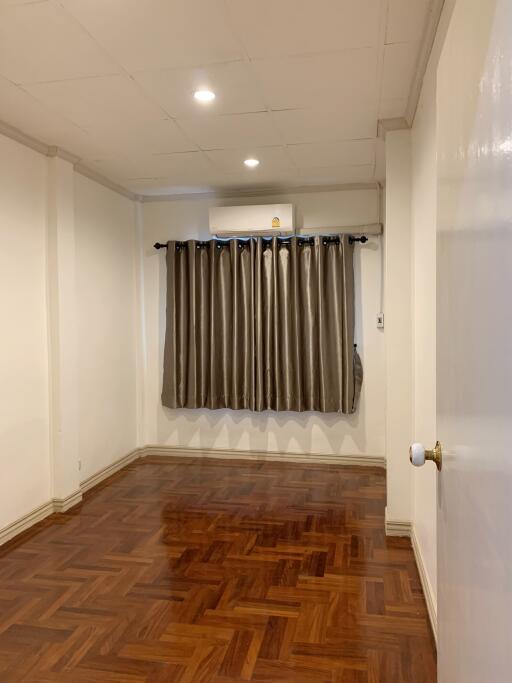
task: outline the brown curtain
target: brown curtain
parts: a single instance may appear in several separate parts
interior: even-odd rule
[[[353,341],[354,315],[353,247],[346,235],[335,239],[326,237],[279,239],[220,240],[179,242],[169,241],[167,251],[167,312],[162,403],[169,408],[219,408],[288,411],[354,412],[362,379],[362,368]]]

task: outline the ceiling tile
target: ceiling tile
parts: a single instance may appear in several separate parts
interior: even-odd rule
[[[130,179],[169,178],[176,184],[183,184],[193,182],[202,184],[207,180],[214,180],[216,176],[222,175],[211,163],[202,152],[186,152],[174,154],[158,154],[152,155],[144,154],[121,157],[91,160],[86,164],[107,175],[114,175],[118,180]]]
[[[373,164],[375,160],[375,141],[363,141],[325,142],[317,143],[297,144],[288,146],[288,152],[296,165],[300,168],[305,170],[317,167],[326,167],[340,165],[364,165]]]
[[[244,54],[228,23],[223,0],[104,0],[62,0],[63,4],[124,68],[131,71],[159,68],[165,68],[231,61],[243,58]]]
[[[227,173],[237,173],[249,179],[255,179],[258,173],[268,173],[269,170],[276,171],[294,171],[296,170],[287,153],[285,148],[280,146],[272,147],[265,147],[261,148],[249,146],[243,149],[233,149],[213,150],[206,153],[208,157],[216,167]],[[244,160],[250,157],[254,157],[260,161],[260,165],[254,169],[250,169],[244,166]]]
[[[342,105],[346,107],[350,104],[376,100],[377,94],[377,69],[378,53],[375,48],[365,48],[319,55],[260,60],[253,62],[251,66],[260,83],[266,103],[271,109],[283,109]]]
[[[226,174],[222,182],[219,183],[219,187],[226,189],[238,190],[251,188],[256,189],[275,189],[301,185],[302,183],[298,170],[277,170],[263,169],[258,167],[248,174],[240,173],[234,173]]]
[[[119,69],[66,11],[55,2],[38,2],[34,3],[0,8],[0,73],[14,83],[33,83],[116,73]]]
[[[189,195],[191,199],[196,194],[210,192],[216,188],[209,184],[204,185],[200,185],[195,182],[188,185],[177,185],[175,179],[157,178],[143,180],[127,180],[123,182],[124,187],[137,194],[147,196],[170,195]]]
[[[364,182],[372,182],[374,178],[374,165],[341,166],[311,169],[300,171],[300,176],[304,184],[320,184],[324,185],[339,184],[346,184]]]
[[[164,113],[147,99],[136,84],[125,75],[111,76],[64,81],[26,86],[26,90],[51,109],[78,125],[85,126],[112,124],[127,118],[134,122],[151,122],[164,118]]]
[[[395,43],[417,41],[421,40],[424,30],[429,9],[432,7],[432,0],[389,0],[389,4],[386,31],[386,44]]]
[[[377,44],[381,2],[374,0],[297,0],[227,0],[227,5],[235,27],[250,57],[255,58],[267,57],[271,55],[287,55],[308,54],[338,49],[373,45]]]
[[[385,98],[381,100],[379,108],[379,119],[395,118],[399,118],[405,115],[407,107],[408,98]]]
[[[173,117],[181,117],[202,114],[223,114],[265,111],[266,107],[260,94],[258,83],[246,62],[230,62],[228,63],[185,69],[177,69],[155,70],[137,73],[134,77],[148,95]],[[194,92],[200,89],[210,89],[217,95],[213,102],[205,104],[198,103],[193,96]]]
[[[384,60],[383,77],[381,95],[382,99],[407,99],[409,94],[412,78],[416,65],[418,50],[418,45],[415,43],[397,43],[399,44],[386,45],[384,51]]]
[[[383,180],[385,175],[384,144],[376,138],[378,118],[403,117],[431,0],[224,0],[0,0],[0,119],[47,144],[61,147],[83,159],[86,165],[126,187],[145,193],[217,189],[328,185]],[[207,86],[217,93],[216,101],[204,108],[193,99],[194,89]],[[242,161],[250,155],[262,161],[255,170],[245,169]],[[385,54],[379,83],[378,54]],[[386,35],[379,30],[385,17]]]
[[[130,118],[125,118],[116,121],[100,123],[85,129],[95,143],[102,148],[121,156],[126,156],[143,153],[148,154],[171,153],[193,151],[198,148],[183,134],[174,121],[167,119],[152,121],[150,125],[143,121],[134,121]]]
[[[178,119],[179,125],[191,139],[203,149],[215,149],[260,146],[272,146],[281,144],[280,137],[273,123],[270,113],[246,113],[248,114],[198,116]]]
[[[57,146],[80,157],[87,155],[102,153],[106,149],[97,146],[87,133],[82,129],[52,112],[19,87],[0,77],[0,120],[16,128],[49,146]]]
[[[376,106],[372,109],[358,110],[350,108],[339,109],[307,109],[287,110],[272,112],[272,117],[283,138],[285,143],[290,144],[298,143],[372,138],[376,136],[377,130]]]

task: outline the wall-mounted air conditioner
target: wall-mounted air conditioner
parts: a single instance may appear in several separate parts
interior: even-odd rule
[[[212,207],[209,211],[209,225],[211,234],[224,237],[233,236],[273,235],[280,236],[293,234],[293,206],[289,204],[271,204],[267,205]]]

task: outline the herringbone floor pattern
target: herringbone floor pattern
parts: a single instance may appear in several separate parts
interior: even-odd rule
[[[377,469],[229,461],[152,459],[133,464],[93,491],[79,507],[64,515],[55,515],[0,551],[0,678],[1,682],[232,683],[246,681],[292,683],[435,683],[435,653],[423,597],[409,541],[384,537],[385,477]]]

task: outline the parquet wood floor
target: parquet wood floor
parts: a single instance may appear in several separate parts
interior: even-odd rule
[[[0,550],[0,682],[216,683],[434,683],[436,677],[435,653],[424,600],[409,540],[384,537],[385,475],[378,469],[212,460],[147,459],[133,464],[92,491],[80,506],[65,514],[55,515]]]

